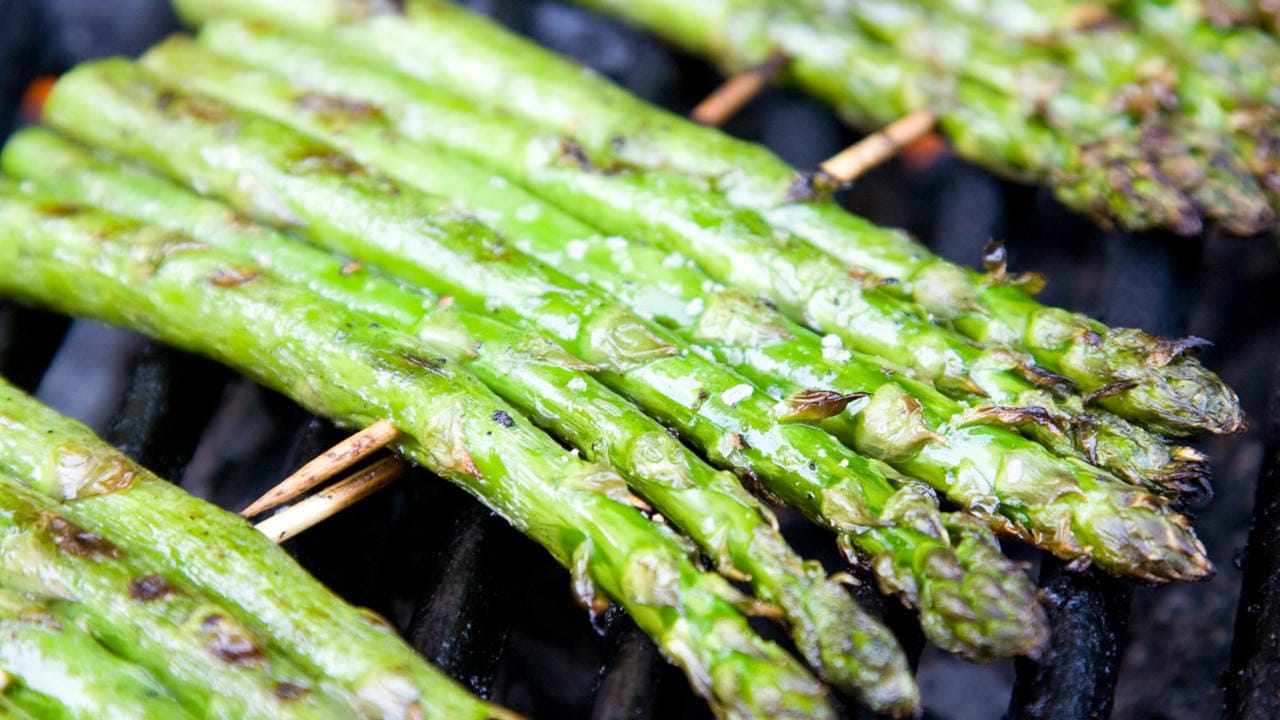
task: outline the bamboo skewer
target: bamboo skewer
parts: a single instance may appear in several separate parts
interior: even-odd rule
[[[898,151],[933,131],[933,125],[938,120],[929,110],[917,110],[912,113],[896,120],[881,131],[873,133],[827,159],[819,168],[826,174],[842,184],[853,182],[871,169],[891,158]]]
[[[868,136],[820,164],[821,171],[842,184],[849,183],[890,158],[902,148],[923,137],[933,130],[936,120],[935,114],[927,110],[919,110],[902,117],[880,131]]]
[[[396,456],[388,456],[289,508],[257,524],[255,528],[275,542],[280,543],[312,527],[388,485],[405,474],[408,468],[408,463]]]
[[[399,432],[385,419],[376,422],[339,443],[310,461],[239,513],[244,517],[251,517],[285,503],[345,471],[356,463],[395,440]]]
[[[701,124],[716,127],[722,126],[765,88],[787,64],[788,58],[776,50],[765,62],[728,79],[694,108],[690,114],[691,119]]]

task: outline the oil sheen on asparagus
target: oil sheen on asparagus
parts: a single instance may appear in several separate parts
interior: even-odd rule
[[[313,412],[355,427],[386,417],[403,433],[396,449],[477,496],[571,570],[575,590],[584,605],[602,610],[609,596],[621,603],[633,618],[685,672],[694,688],[724,717],[829,717],[832,713],[822,686],[779,647],[760,639],[735,607],[744,599],[721,577],[696,570],[678,537],[628,505],[635,500],[612,469],[576,458],[465,372],[415,338],[377,326],[375,322],[276,278],[259,266],[179,234],[130,222],[118,216],[37,201],[11,190],[0,205],[3,263],[0,286],[6,294],[68,312],[124,325],[179,347],[207,354],[288,395]]]
[[[590,459],[613,464],[633,488],[713,558],[722,574],[749,581],[758,598],[780,606],[798,647],[825,679],[878,710],[911,713],[918,702],[904,656],[889,631],[859,609],[845,589],[826,577],[820,566],[797,557],[771,523],[772,516],[729,473],[717,472],[671,437],[666,429],[596,381],[589,368],[546,339],[460,309],[365,270],[343,272],[344,263],[330,255],[247,223],[221,204],[200,198],[160,178],[97,158],[75,144],[41,129],[20,131],[5,148],[4,167],[14,176],[36,180],[63,201],[92,205],[189,234],[202,241],[255,260],[284,277],[346,307],[357,307],[383,324],[417,334],[463,366],[553,434],[573,444]],[[985,657],[1009,649],[980,639],[973,653]],[[964,638],[969,634],[957,628],[951,635]]]

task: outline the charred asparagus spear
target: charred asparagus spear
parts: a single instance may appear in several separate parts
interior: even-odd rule
[[[832,13],[848,5],[819,3],[739,2],[699,3],[697,10],[662,0],[624,3],[613,0],[586,0],[585,4],[622,15],[696,51],[713,56],[731,68],[761,61],[769,46],[777,46],[793,57],[791,79],[858,121],[884,124],[896,116],[925,106],[939,113],[941,122],[963,155],[1001,171],[1065,187],[1058,197],[1103,219],[1114,219],[1133,229],[1164,225],[1189,234],[1200,230],[1200,213],[1211,219],[1246,215],[1251,205],[1191,207],[1175,181],[1164,175],[1143,175],[1122,143],[1108,143],[1109,151],[1097,154],[1078,151],[1091,137],[1047,125],[1037,113],[1019,112],[1024,102],[964,77],[965,60],[950,64],[942,51],[925,61],[903,56],[862,29],[833,21]],[[896,72],[881,74],[895,79],[880,86],[862,79],[850,81],[868,60],[878,60]],[[1129,169],[1137,183],[1118,181],[1105,173],[1107,165]],[[1253,227],[1255,232],[1274,225],[1274,214],[1268,213],[1267,224]],[[1194,161],[1206,167],[1212,158],[1195,156]],[[1221,127],[1212,129],[1225,135],[1231,128]],[[987,100],[1011,100],[993,106]]]
[[[931,58],[920,49],[945,47],[946,64],[957,68],[966,79],[1024,98],[1024,114],[1040,115],[1053,126],[1067,130],[1083,144],[1086,137],[1130,138],[1126,144],[1139,154],[1137,159],[1168,178],[1204,215],[1216,216],[1227,231],[1247,236],[1273,224],[1280,197],[1274,180],[1278,161],[1264,149],[1276,145],[1275,119],[1280,103],[1276,90],[1280,43],[1253,30],[1216,31],[1198,19],[1186,21],[1176,9],[1161,3],[1112,3],[1111,13],[1103,4],[1066,3],[982,2],[962,6],[944,2],[903,3],[893,0],[866,3],[831,3],[824,10],[832,22],[854,18],[868,33],[925,63]]]
[[[383,324],[414,333],[463,366],[553,434],[576,445],[590,460],[611,462],[636,490],[712,557],[723,574],[748,581],[760,599],[778,605],[789,622],[797,646],[825,679],[876,709],[910,714],[916,707],[916,692],[901,651],[889,631],[858,608],[848,593],[813,564],[800,560],[770,523],[771,515],[728,473],[718,473],[668,435],[666,429],[593,379],[589,368],[543,338],[444,304],[432,304],[433,298],[365,270],[345,273],[336,258],[240,220],[223,205],[199,198],[160,178],[93,157],[89,152],[44,130],[21,131],[4,149],[4,164],[10,174],[37,181],[63,201],[88,204],[188,234],[211,245],[258,261],[276,273],[346,307],[359,307]],[[993,647],[985,637],[969,653],[983,657],[1018,648]],[[1026,621],[1008,624],[1026,634]],[[1032,631],[1042,633],[1032,613]]]
[[[589,238],[593,232],[581,222],[506,183],[494,188],[494,180],[459,157],[429,149],[402,150],[404,144],[390,141],[397,133],[368,106],[353,105],[349,100],[312,93],[300,97],[294,86],[204,54],[184,40],[174,39],[151,52],[145,60],[151,67],[194,88],[300,128],[416,183],[420,188],[436,194],[452,196],[473,207],[502,212],[495,220],[507,234],[518,238],[531,233],[554,244],[575,237]],[[1081,456],[1111,469],[1132,482],[1174,488],[1199,487],[1204,469],[1199,455],[1182,448],[1170,450],[1161,439],[1116,419],[1103,417],[1107,422],[1076,426],[1069,437],[1050,427],[1033,427],[1026,431],[1058,454]],[[553,263],[577,278],[599,277],[595,271],[569,266],[575,258],[564,259],[556,252]],[[700,290],[715,284],[708,277],[689,281],[683,291],[686,303],[694,302]],[[689,263],[675,253],[664,263],[682,268]],[[1078,415],[1083,413],[1078,400],[1066,399],[1063,404]],[[1038,401],[1052,408],[1052,401],[1042,394]],[[218,27],[209,34],[220,35]],[[364,87],[376,86],[371,80]]]
[[[77,422],[55,412],[0,380],[0,415],[6,432],[0,434],[0,467],[40,492],[64,503],[62,513],[88,532],[107,538],[121,551],[154,569],[163,569],[167,577],[223,604],[236,620],[286,654],[311,673],[349,688],[361,715],[385,717],[516,718],[511,712],[480,701],[423,660],[413,649],[387,630],[386,622],[367,611],[350,606],[324,587],[274,544],[238,517],[188,494],[136,464]],[[271,592],[263,591],[263,578],[274,578]]]
[[[263,220],[298,228],[313,240],[454,298],[461,305],[486,311],[521,326],[542,331],[579,358],[601,369],[596,377],[698,446],[714,463],[731,469],[841,535],[871,559],[883,584],[924,605],[966,596],[985,608],[975,617],[996,622],[1025,613],[1026,580],[1015,573],[1001,576],[952,546],[930,491],[917,483],[892,484],[889,467],[855,454],[819,428],[777,423],[769,400],[738,375],[682,348],[667,332],[631,313],[626,307],[521,254],[445,198],[419,193],[281,125],[240,113],[201,96],[188,96],[152,81],[140,70],[120,62],[83,67],[64,78],[47,108],[50,120],[62,116],[61,103],[91,101],[104,112],[90,125],[73,129],[80,137],[138,158],[201,187]],[[183,131],[121,137],[114,128],[154,123]],[[216,112],[237,129],[234,138],[208,120]],[[245,195],[240,189],[255,186],[272,190]],[[209,141],[224,144],[225,151],[209,152]],[[69,130],[80,123],[67,116],[61,124]],[[233,155],[255,159],[249,166],[233,159]]]
[[[316,156],[322,148],[272,123],[237,114],[211,100],[183,96],[175,88],[146,90],[147,77],[120,62],[81,68],[61,81],[47,108],[48,119],[94,141],[133,154],[224,197],[263,218],[297,226],[314,238],[474,305],[513,314],[517,321],[532,322],[557,335],[577,356],[604,367],[600,376],[689,434],[717,461],[747,460],[746,468],[775,480],[767,487],[793,504],[845,531],[858,517],[880,518],[887,492],[867,483],[867,473],[876,468],[812,427],[774,422],[771,402],[757,394],[753,386],[692,354],[672,355],[677,345],[661,340],[666,334],[604,297],[498,243],[497,236],[460,233],[456,223],[429,236],[422,229],[422,214],[442,201],[416,192],[326,149],[323,168],[302,170],[294,158]],[[1148,574],[1173,578],[1202,576],[1210,567],[1182,519],[1136,506],[1129,520],[1107,501],[1073,509],[1081,534],[1103,533],[1080,548],[1095,547],[1094,559],[1120,573],[1140,572],[1129,564],[1136,552],[1124,549],[1129,542],[1141,547],[1135,555],[1150,559]],[[625,342],[603,342],[593,324],[603,320],[610,327],[644,331]],[[64,109],[88,102],[105,112],[91,124],[82,123]],[[1064,519],[1052,519],[1028,507],[1026,521],[1048,536]],[[862,488],[855,488],[843,465],[864,467]],[[221,115],[235,136],[208,123],[211,115]],[[115,127],[154,128],[122,139]],[[832,488],[842,489],[845,506],[836,516]],[[218,160],[224,155],[256,158],[252,165]],[[813,477],[821,485],[797,488],[795,477]],[[1102,529],[1113,521],[1130,528],[1127,534]],[[717,421],[728,413],[737,414],[739,426]],[[654,402],[656,392],[667,393],[672,401]],[[893,433],[892,427],[870,426],[872,432]],[[245,187],[257,188],[252,197],[243,196]],[[629,350],[621,365],[617,349]],[[1102,539],[1124,537],[1118,546]],[[316,203],[319,197],[342,198]]]
[[[1,289],[11,296],[133,327],[163,341],[228,362],[317,412],[350,426],[388,417],[403,434],[398,450],[475,494],[571,569],[577,594],[586,606],[600,610],[613,596],[684,671],[722,717],[831,717],[823,688],[781,649],[760,639],[733,605],[743,598],[721,577],[696,571],[675,535],[624,504],[632,498],[612,470],[577,459],[465,373],[409,336],[388,330],[304,290],[279,280],[258,266],[182,235],[131,223],[117,216],[45,203],[9,191],[0,204]]]
[[[242,70],[220,77],[212,70],[218,63],[184,43],[170,43],[147,56],[150,67],[166,66],[171,77],[282,120],[296,122],[321,139],[339,143],[421,187],[457,196],[481,208],[526,251],[574,276],[592,279],[694,344],[702,343],[757,384],[799,404],[822,404],[803,391],[824,390],[829,412],[837,413],[854,396],[876,393],[876,399],[860,412],[857,424],[846,414],[827,421],[852,446],[927,481],[966,507],[1001,506],[1001,499],[964,496],[974,488],[955,482],[952,469],[963,464],[987,479],[985,486],[1004,488],[1006,504],[1053,505],[1053,501],[1018,499],[1020,493],[1051,492],[1058,495],[1066,483],[1099,505],[1154,505],[1160,502],[1080,463],[1063,462],[1008,430],[988,426],[999,421],[1028,423],[1028,415],[1010,409],[985,407],[962,414],[960,406],[918,382],[886,376],[881,362],[847,353],[834,363],[818,336],[788,322],[767,309],[732,292],[707,292],[712,283],[682,258],[631,244],[621,238],[592,238],[589,229],[509,186],[496,189],[474,170],[448,171],[459,164],[446,155],[426,153],[397,140],[391,130],[377,126],[358,134],[356,119],[337,123],[322,111],[312,114],[289,100],[295,95],[285,86]],[[1070,556],[1078,542],[1062,524],[1062,535],[1042,538],[1042,544]],[[908,418],[893,436],[866,430],[896,415]],[[1149,552],[1140,549],[1123,562],[1140,565]],[[903,403],[920,405],[916,412],[903,412]],[[1166,478],[1171,483],[1198,479],[1175,476]],[[793,413],[820,413],[809,406]],[[1021,477],[1013,481],[1013,467],[1021,468]]]
[[[892,303],[888,287],[860,290],[849,282],[847,263],[866,267],[838,253],[834,262],[794,242],[778,250],[758,216],[729,206],[708,188],[726,188],[745,173],[725,168],[723,178],[710,173],[692,181],[668,172],[631,165],[627,137],[614,125],[605,125],[608,137],[597,143],[600,127],[586,130],[592,136],[556,136],[503,120],[504,113],[478,113],[450,96],[367,67],[357,54],[337,54],[315,42],[235,29],[208,29],[204,40],[219,51],[288,74],[291,80],[314,90],[372,102],[415,139],[430,138],[455,147],[528,182],[535,190],[597,223],[628,234],[645,231],[650,239],[681,248],[722,279],[734,271],[733,281],[770,294],[799,315],[831,315],[833,304],[847,315],[867,307],[860,319],[900,325],[886,334],[832,324],[830,330],[848,335],[866,350],[911,365],[957,390],[973,389],[975,381],[1000,401],[1032,389],[1026,381],[991,371],[976,380],[968,371],[981,354],[915,317],[915,313]],[[1234,393],[1185,354],[1195,342],[1163,342],[1134,330],[1110,330],[1082,316],[1039,306],[1018,288],[995,281],[983,292],[977,277],[933,258],[892,276],[909,281],[936,317],[945,311],[958,329],[990,346],[1026,347],[1045,369],[1068,376],[1103,405],[1163,432],[1234,431],[1242,421]],[[407,41],[417,27],[386,17],[372,24],[350,28],[351,34],[363,34],[353,48]],[[812,273],[799,289],[784,283],[795,271],[760,272],[762,243],[768,255],[789,266],[802,262]],[[829,252],[846,247],[841,240],[850,236],[812,228],[800,234]],[[659,131],[637,129],[637,142],[663,133],[677,121],[661,123]],[[930,350],[914,353],[905,349],[907,330]],[[775,184],[764,203],[774,206],[784,188]],[[832,205],[822,218],[853,219]],[[732,261],[738,249],[751,256],[751,262]],[[924,253],[918,249],[894,251],[899,256]],[[705,214],[702,222],[687,222],[693,213]],[[816,212],[818,207],[790,204]]]
[[[1038,305],[1024,288],[1027,278],[1005,274],[1001,263],[992,265],[998,272],[985,278],[941,260],[901,233],[874,227],[830,202],[786,201],[797,173],[765,149],[671,115],[642,102],[600,78],[480,18],[440,0],[412,0],[409,19],[385,17],[334,30],[325,41],[464,97],[569,132],[608,167],[660,168],[698,177],[725,192],[730,201],[761,212],[771,223],[795,233],[853,267],[900,282],[885,289],[906,292],[936,316],[987,346],[1024,347],[1048,370],[1073,378],[1086,393],[1107,389],[1097,401],[1112,410],[1135,415],[1158,431],[1181,435],[1202,431],[1235,432],[1244,422],[1234,393],[1187,354],[1195,342],[1163,341],[1136,330],[1108,328],[1081,315]],[[206,40],[222,51],[259,64],[272,64],[298,80],[307,63],[287,64],[289,53],[259,52],[257,45],[240,49],[216,42],[215,36]],[[209,5],[192,0],[183,4],[194,19],[250,12],[235,1]],[[251,4],[277,22],[289,23],[289,13],[273,13],[271,0]]]
[[[362,134],[376,143],[383,115],[392,115],[409,134],[427,133],[429,140],[445,140],[446,145],[478,146],[480,134],[487,137],[486,146],[501,145],[504,149],[485,154],[485,159],[518,158],[527,154],[556,155],[535,140],[527,142],[503,123],[494,123],[411,81],[360,67],[358,57],[337,58],[318,46],[298,39],[249,33],[235,26],[210,26],[204,35],[207,42],[221,50],[251,57],[252,61],[275,68],[311,91],[297,103],[297,113],[313,116],[312,127],[333,134]],[[706,195],[702,188],[683,186],[680,178],[659,177],[651,185],[642,174],[629,183],[617,173],[602,179],[599,173],[576,173],[573,168],[552,167],[548,173],[559,175],[546,183],[555,188],[568,187],[570,192],[583,185],[612,189],[642,187],[638,194],[615,192],[602,202],[638,215],[638,197],[654,198],[653,184],[665,191],[665,204],[677,203],[686,213],[650,213],[661,224],[662,237],[691,240],[700,235],[702,248],[713,254],[722,252],[729,244],[720,241],[738,219],[730,210],[726,223],[713,223],[710,219],[726,215],[723,206],[697,202]],[[1073,416],[1084,421],[1090,432],[1074,436],[1090,440],[1076,450],[1133,479],[1169,474],[1170,456],[1159,439],[1106,413],[1086,413],[1078,399],[1065,399],[1058,414],[1065,425]],[[871,345],[882,348],[881,339],[894,338],[900,343],[893,356],[905,363],[920,356],[902,337],[922,329],[927,339],[947,346],[933,358],[951,350],[972,358],[977,351],[917,321],[905,330],[897,326],[874,332],[858,326],[858,338],[872,337]],[[991,399],[1002,404],[1055,407],[1048,393],[1033,391],[1027,382],[997,368],[981,369],[989,394],[1004,393]],[[225,86],[247,76],[244,72],[219,69],[215,60],[184,63],[199,76],[211,75],[209,82]],[[804,287],[813,276],[791,270],[781,252],[773,252],[779,269],[773,273],[756,272],[751,279],[768,283],[777,278],[791,278]],[[175,42],[153,52],[149,62],[158,67],[182,64],[183,44]],[[1028,431],[1059,452],[1069,451],[1071,439],[1035,428]],[[718,267],[747,272],[760,267],[755,256],[749,264],[737,256],[725,261],[723,254],[715,259]],[[848,283],[845,270],[809,257],[808,268],[838,273],[838,283]],[[347,97],[330,97],[322,91],[348,91],[379,100],[378,104],[362,104]],[[710,228],[700,230],[681,224],[696,203],[696,211]],[[992,352],[986,355],[1006,367],[1017,364],[1017,359]],[[484,192],[484,188],[465,183],[458,192]],[[576,202],[569,205],[578,210],[601,202]],[[846,292],[834,291],[838,299],[858,294],[856,288]],[[414,99],[425,94],[436,101],[421,104]],[[612,229],[626,230],[630,223],[622,222]],[[488,123],[490,132],[479,131],[476,126]],[[853,310],[836,307],[846,318]],[[445,180],[445,187],[459,187],[458,183]],[[903,315],[889,308],[895,321]],[[820,305],[825,296],[809,298]],[[945,277],[933,282],[950,283]],[[437,122],[446,117],[454,122]]]
[[[824,27],[846,26],[849,33],[863,34],[922,64],[941,63],[953,73],[957,84],[974,83],[1015,100],[1022,116],[1039,118],[1061,135],[1069,134],[1077,144],[1105,143],[1127,146],[1134,155],[1129,164],[1146,164],[1190,200],[1199,215],[1217,218],[1225,230],[1247,236],[1274,225],[1275,213],[1266,192],[1245,164],[1245,155],[1229,147],[1232,126],[1221,116],[1199,116],[1206,124],[1187,111],[1186,103],[1219,100],[1215,85],[1195,82],[1202,74],[1170,59],[1129,27],[1068,31],[1051,40],[1027,41],[992,31],[985,22],[973,22],[949,3],[873,0],[869,2],[837,2],[805,9]]]
[[[0,688],[0,697],[15,694],[32,696],[27,705],[46,701],[50,707],[31,708],[44,717],[63,717],[75,720],[182,720],[199,717],[200,713],[190,714],[148,673],[112,654],[73,621],[59,615],[47,604],[34,601],[13,591],[0,586],[0,674],[4,675],[5,687]]]
[[[174,586],[165,577],[134,566],[127,555],[103,537],[84,530],[67,517],[56,502],[27,488],[11,475],[0,475],[0,582],[7,588],[49,601],[63,622],[81,624],[114,653],[152,673],[190,712],[216,717],[301,718],[329,718],[353,712],[351,707],[322,684],[309,679],[287,659],[264,645],[262,639],[237,622],[219,604]]]

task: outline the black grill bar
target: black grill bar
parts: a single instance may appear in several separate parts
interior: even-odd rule
[[[1058,560],[1044,560],[1040,579],[1041,589],[1048,606],[1050,624],[1053,632],[1049,649],[1039,663],[1021,658],[1017,663],[1017,677],[1008,715],[1010,720],[1058,720],[1100,718],[1109,717],[1112,707],[1124,627],[1132,592],[1124,583],[1113,580],[1096,571],[1081,573],[1068,570]]]
[[[441,552],[438,582],[415,610],[409,625],[408,638],[415,648],[432,662],[485,698],[491,695],[498,666],[510,629],[510,617],[501,604],[510,600],[510,592],[504,598],[497,593],[509,587],[499,579],[503,563],[500,530],[497,525],[503,521],[478,503],[470,503],[459,515]]]
[[[43,311],[20,306],[6,301],[0,301],[0,372],[14,384],[27,390],[34,390],[56,353],[72,322],[68,318]]]
[[[203,431],[216,408],[231,374],[227,369],[209,361],[183,353],[158,343],[148,341],[136,363],[132,368],[122,403],[115,414],[106,438],[128,455],[163,478],[178,478],[194,452]]]
[[[662,678],[662,659],[657,649],[620,608],[613,606],[606,613],[605,623],[611,658],[601,669],[595,686],[591,720],[648,720],[655,717],[655,701]]]
[[[1270,399],[1266,420],[1266,442],[1263,468],[1258,481],[1252,527],[1243,565],[1244,575],[1236,622],[1230,669],[1226,678],[1226,703],[1224,717],[1228,720],[1269,720],[1280,716],[1280,557],[1280,361],[1274,361]]]

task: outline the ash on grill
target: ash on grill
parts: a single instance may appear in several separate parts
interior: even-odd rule
[[[1256,426],[1246,435],[1206,442],[1216,462],[1216,498],[1196,524],[1221,573],[1209,583],[1136,589],[1094,573],[1077,575],[1048,560],[1039,570],[1056,634],[1045,661],[974,666],[925,648],[908,613],[860,590],[889,620],[919,663],[920,683],[932,718],[990,718],[1194,718],[1220,715],[1226,693],[1228,718],[1280,717],[1274,690],[1280,661],[1280,567],[1274,551],[1280,540],[1280,395],[1269,423],[1261,422],[1279,340],[1276,244],[1213,238],[1130,237],[1102,231],[1056,206],[1045,191],[1010,185],[948,156],[925,164],[893,162],[860,180],[844,199],[853,210],[883,224],[905,227],[948,257],[977,266],[989,237],[1006,241],[1014,267],[1041,270],[1054,280],[1044,294],[1048,302],[1091,313],[1114,325],[1136,326],[1170,336],[1192,333],[1217,340],[1204,357],[1239,393]],[[567,579],[554,562],[463,493],[419,470],[414,475],[286,544],[305,566],[346,598],[387,615],[421,652],[476,691],[533,717],[704,718],[708,711],[623,614],[612,612],[594,629],[570,598]],[[330,425],[213,364],[112,329],[12,306],[0,306],[0,372],[65,411],[78,416],[143,463],[222,506],[237,509],[340,437]],[[0,0],[0,138],[19,122],[22,94],[38,76],[55,74],[82,60],[114,53],[136,53],[176,26],[164,0]],[[654,102],[685,113],[720,82],[714,70],[639,33],[588,12],[549,2],[473,0],[469,4],[560,52],[577,57]],[[770,89],[728,124],[729,132],[764,142],[798,167],[810,167],[857,138],[815,101]],[[828,536],[794,518],[784,529],[798,551],[838,566]],[[1268,423],[1271,437],[1239,620],[1235,618],[1250,511]],[[1009,548],[1032,563],[1040,560],[1030,550]]]

